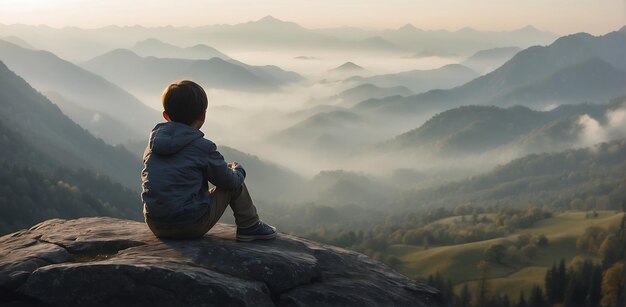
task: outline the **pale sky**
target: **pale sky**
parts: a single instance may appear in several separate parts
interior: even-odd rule
[[[92,28],[110,25],[131,25],[158,26],[162,25],[191,26],[218,24],[234,24],[258,19],[269,14],[281,20],[292,21],[308,28],[324,28],[348,25],[375,28],[396,28],[408,23],[423,29],[442,29],[455,30],[467,26],[482,30],[511,30],[528,25],[562,34],[581,32],[600,34],[619,29],[626,24],[626,0],[407,0],[188,0],[0,0],[0,24],[43,24],[56,27],[73,26]]]

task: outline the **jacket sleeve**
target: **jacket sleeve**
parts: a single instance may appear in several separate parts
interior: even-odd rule
[[[229,168],[222,155],[217,151],[217,147],[214,143],[210,142],[208,157],[208,168],[207,170],[209,182],[219,188],[227,190],[234,190],[238,188],[243,184],[246,174],[242,166],[240,165],[233,169]]]

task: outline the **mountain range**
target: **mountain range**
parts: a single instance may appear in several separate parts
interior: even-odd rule
[[[52,166],[57,165],[72,169],[88,169],[105,175],[129,188],[138,189],[138,179],[141,166],[140,160],[122,147],[114,147],[93,136],[66,116],[60,109],[3,64],[0,64],[0,100],[3,106],[0,111],[4,125],[14,131],[19,131],[26,143],[51,161]],[[46,168],[46,163],[42,162],[32,167],[41,168]]]
[[[356,145],[368,141],[371,136],[363,132],[362,127],[374,124],[362,116],[351,112],[341,110],[334,110],[326,112],[321,112],[313,115],[295,124],[268,137],[266,141],[275,146],[280,146],[289,145],[285,150],[298,150],[309,154],[325,156],[331,156],[337,153],[344,152],[352,148]]]
[[[172,81],[181,79],[190,78],[207,88],[216,88],[243,91],[263,91],[276,90],[285,85],[303,80],[297,73],[286,71],[274,66],[251,66],[232,60],[226,60],[216,57],[206,60],[198,60],[150,57],[141,57],[128,49],[116,49],[83,63],[82,67],[100,75],[134,92],[141,93],[159,93]]]
[[[544,79],[540,79],[518,88],[494,99],[500,105],[510,105],[519,104],[538,108],[575,102],[583,102],[604,101],[626,94],[626,70],[616,68],[604,60],[597,58],[590,58],[580,63],[561,69]]]
[[[43,93],[50,101],[58,106],[62,111],[67,116],[82,127],[88,130],[94,136],[102,139],[109,144],[124,144],[130,141],[146,139],[147,131],[141,133],[132,128],[126,123],[117,118],[106,113],[84,107],[56,92],[52,91],[48,91]]]
[[[84,61],[97,55],[102,51],[128,46],[145,39],[154,38],[180,46],[205,44],[222,49],[241,49],[260,48],[281,49],[286,47],[293,49],[360,50],[366,52],[390,51],[404,53],[412,53],[449,54],[452,49],[461,54],[469,55],[480,50],[504,46],[514,46],[525,48],[534,45],[548,44],[556,38],[556,34],[542,31],[530,26],[513,31],[493,32],[464,28],[457,31],[437,30],[422,30],[408,24],[397,29],[371,30],[352,27],[345,27],[329,29],[307,29],[295,23],[279,20],[271,16],[267,16],[258,20],[232,25],[211,25],[195,27],[176,27],[110,26],[94,29],[82,29],[74,27],[56,28],[46,26],[0,25],[0,32],[8,36],[15,36],[30,42],[37,42],[37,47],[51,51],[67,59],[75,61]]]
[[[141,220],[141,202],[137,191],[139,184],[140,161],[124,148],[111,146],[94,137],[63,114],[59,108],[35,90],[31,86],[0,62],[0,165],[0,206],[2,210],[0,217],[0,233],[5,233],[29,227],[34,223],[51,218],[66,218],[103,215]]]
[[[626,172],[626,140],[621,139],[608,142],[600,143],[591,147],[554,153],[534,154],[517,159],[481,175],[431,188],[409,192],[405,196],[413,204],[418,204],[427,208],[436,208],[444,206],[450,208],[463,204],[471,204],[476,206],[489,205],[523,208],[536,203],[558,209],[588,210],[591,208],[603,210],[618,210],[626,197],[626,192],[623,188],[626,182],[623,174]]]
[[[20,38],[15,36],[7,36],[5,37],[0,37],[0,40],[14,44],[26,49],[35,49],[31,44]]]
[[[195,59],[210,59],[216,57],[226,60],[230,60],[230,57],[214,48],[203,44],[199,44],[188,47],[181,47],[171,44],[166,43],[154,38],[150,38],[137,42],[129,49],[142,57],[152,56],[160,58],[172,58]]]
[[[367,83],[359,85],[343,91],[337,95],[324,100],[336,101],[336,104],[341,106],[350,107],[362,101],[369,99],[377,99],[386,97],[399,95],[400,96],[408,96],[415,93],[405,86],[382,87]]]
[[[436,115],[418,128],[400,135],[376,147],[388,152],[400,151],[409,154],[431,154],[438,157],[464,157],[485,154],[498,149],[515,151],[519,155],[568,149],[582,144],[581,139],[585,126],[581,121],[581,116],[595,122],[602,127],[609,124],[611,113],[626,111],[626,98],[620,98],[606,104],[586,104],[562,106],[549,111],[537,111],[521,106],[502,108],[491,106],[465,106],[449,110]],[[626,130],[624,134],[617,137],[626,137]]]
[[[500,47],[492,49],[482,50],[477,52],[462,62],[461,64],[470,68],[482,74],[488,73],[494,70],[499,67],[507,61],[511,59],[516,53],[522,50],[522,48],[516,47]]]
[[[524,48],[536,45],[548,44],[558,37],[556,34],[539,30],[534,27],[530,26],[511,31],[480,31],[470,28],[463,28],[456,31],[442,30],[426,30],[417,28],[409,23],[396,29],[370,30],[353,27],[344,27],[314,30],[319,33],[343,40],[362,40],[373,37],[378,37],[404,50],[409,50],[425,56],[449,56],[453,50],[458,55],[469,55],[481,50],[505,46],[513,46]]]
[[[136,98],[118,86],[110,82],[99,75],[90,72],[58,57],[50,52],[39,50],[25,49],[8,42],[0,41],[0,60],[17,74],[26,79],[28,83],[41,92],[56,92],[70,100],[76,105],[86,109],[101,112],[115,118],[132,129],[132,134],[143,134],[151,129],[160,116],[157,111],[146,106]],[[111,134],[104,137],[116,143],[122,143],[130,140],[125,136],[121,139],[115,139]]]
[[[529,104],[538,107],[545,107],[554,104],[580,103],[586,100],[599,101],[622,92],[624,87],[619,82],[622,77],[621,71],[626,70],[626,28],[600,36],[594,36],[583,33],[561,37],[549,46],[535,46],[520,51],[510,60],[494,71],[457,87],[447,90],[434,90],[408,97],[391,97],[379,100],[365,101],[354,107],[363,110],[409,115],[414,114],[434,113],[462,105],[480,104],[495,105]],[[546,83],[558,84],[558,91],[553,92],[549,89],[540,89]],[[588,94],[582,99],[568,93],[575,92],[581,93],[581,88]],[[522,90],[527,86],[535,86],[534,90],[545,93],[529,93],[533,89]],[[618,77],[617,82],[613,82],[612,77]],[[524,94],[514,94],[520,90]],[[585,75],[591,71],[594,75]]]
[[[457,64],[450,64],[436,69],[426,70],[414,70],[390,74],[378,75],[366,77],[352,77],[346,80],[346,82],[356,82],[360,84],[372,84],[379,87],[393,87],[400,86],[405,87],[416,93],[419,93],[435,89],[447,89],[462,85],[476,78],[479,74],[465,66]]]

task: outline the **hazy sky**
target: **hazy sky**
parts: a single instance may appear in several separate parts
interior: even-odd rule
[[[346,25],[380,28],[395,28],[407,23],[426,29],[445,29],[454,30],[467,26],[483,30],[510,30],[530,24],[542,29],[564,34],[581,31],[600,34],[615,30],[626,24],[626,0],[413,0],[202,0],[0,0],[0,23],[46,24],[57,27],[63,26],[96,27],[113,24],[122,25],[140,24],[145,26],[168,25],[182,25],[233,24],[258,19],[268,14],[283,20],[293,21],[310,28],[332,27]]]

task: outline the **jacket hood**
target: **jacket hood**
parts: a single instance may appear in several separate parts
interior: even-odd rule
[[[150,136],[150,148],[154,153],[162,155],[172,155],[179,151],[193,141],[204,136],[204,134],[199,130],[185,124],[169,121],[171,122],[160,123],[155,126]]]

